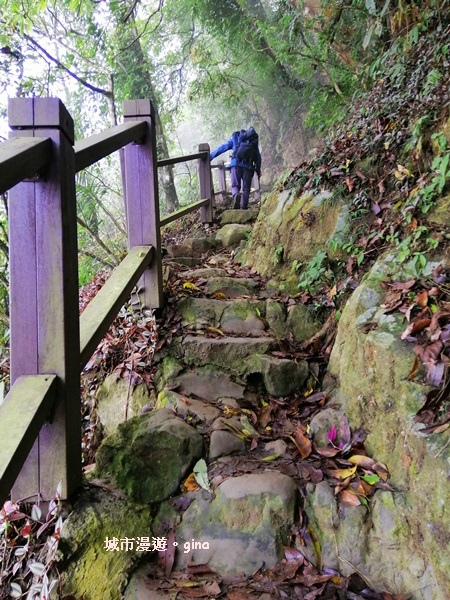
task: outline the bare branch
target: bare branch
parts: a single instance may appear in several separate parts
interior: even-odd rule
[[[84,86],[92,91],[103,95],[108,98],[112,98],[112,92],[108,90],[94,86],[84,79],[80,77],[63,64],[63,63],[53,56],[46,50],[35,40],[27,34],[23,33],[24,38],[32,44],[36,48],[47,58],[67,73],[73,78]]]

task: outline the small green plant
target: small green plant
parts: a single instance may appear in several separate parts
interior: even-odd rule
[[[282,263],[284,259],[284,248],[282,244],[278,243],[275,249],[274,253],[273,262],[274,266],[276,266]]]
[[[327,253],[323,251],[318,251],[314,257],[313,257],[304,271],[300,275],[298,286],[299,289],[313,291],[315,286],[321,278],[326,274],[327,270],[325,263],[327,257]]]

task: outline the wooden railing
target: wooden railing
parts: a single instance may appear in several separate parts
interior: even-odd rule
[[[160,227],[200,207],[203,223],[212,222],[213,193],[208,144],[200,145],[198,154],[157,161],[154,110],[148,99],[124,102],[124,123],[74,144],[74,125],[71,117],[60,100],[50,98],[10,99],[8,110],[12,138],[0,146],[0,194],[9,190],[11,388],[0,407],[0,507],[11,492],[14,499],[39,495],[44,500],[49,500],[62,480],[62,497],[66,498],[81,484],[81,432],[80,373],[136,284],[140,292],[141,308],[160,308],[163,302]],[[78,272],[75,173],[124,147],[122,167],[129,253],[79,318],[78,301]],[[160,219],[157,167],[197,159],[201,201]]]

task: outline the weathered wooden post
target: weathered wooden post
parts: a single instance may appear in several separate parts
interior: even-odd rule
[[[128,243],[129,248],[145,245],[152,245],[155,250],[155,255],[150,268],[146,270],[138,284],[138,292],[142,308],[161,308],[163,303],[162,266],[161,253],[159,199],[157,172],[156,135],[154,108],[149,99],[124,101],[124,121],[137,120],[146,121],[148,125],[146,137],[139,143],[128,144],[125,148],[125,192],[127,223]]]
[[[212,209],[214,204],[213,199],[214,197],[212,193],[212,179],[210,159],[210,147],[207,143],[199,144],[198,152],[206,152],[205,158],[200,158],[198,161],[198,172],[200,191],[200,199],[209,199],[209,203],[201,208],[201,217],[202,223],[212,223],[213,219],[213,213]]]
[[[226,173],[224,161],[220,161],[218,164],[218,176],[219,192],[221,196],[221,200],[223,204],[224,203],[226,199],[227,186],[226,183]]]
[[[73,120],[59,99],[53,98],[19,99],[9,100],[8,114],[12,137],[49,137],[52,141],[52,157],[49,166],[39,179],[23,182],[9,191],[10,296],[11,314],[11,384],[21,375],[54,374],[58,376],[57,402],[48,423],[44,425],[13,489],[13,499],[39,494],[45,500],[52,499],[61,480],[63,498],[68,497],[81,482],[81,434],[80,399],[77,236],[75,189],[74,131]]]

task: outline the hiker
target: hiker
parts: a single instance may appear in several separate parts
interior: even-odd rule
[[[247,209],[252,180],[255,170],[259,178],[261,175],[261,157],[258,145],[258,135],[252,126],[247,130],[235,131],[229,141],[220,146],[209,155],[211,160],[228,150],[232,150],[232,154],[230,164],[232,188],[232,195],[235,209]]]

